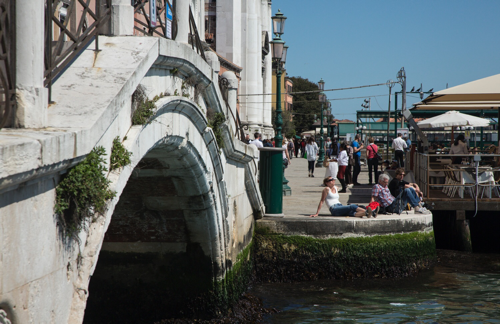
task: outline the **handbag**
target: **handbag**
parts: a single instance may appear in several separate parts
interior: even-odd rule
[[[374,158],[376,158],[380,161],[384,160],[383,159],[382,157],[378,152],[378,150],[376,151],[373,150],[373,147],[372,150],[374,153]],[[367,146],[369,147],[372,145]]]

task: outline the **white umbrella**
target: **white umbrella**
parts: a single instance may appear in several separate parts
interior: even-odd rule
[[[418,122],[417,125],[421,128],[449,127],[460,126],[486,127],[490,125],[490,121],[486,119],[465,114],[461,113],[457,111],[453,110],[437,116]]]

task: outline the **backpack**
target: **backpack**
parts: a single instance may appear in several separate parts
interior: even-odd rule
[[[289,149],[292,149],[294,146],[293,142],[291,141],[289,141],[288,146]]]
[[[333,156],[337,156],[338,154],[338,147],[337,143],[333,143],[331,144],[332,154]]]

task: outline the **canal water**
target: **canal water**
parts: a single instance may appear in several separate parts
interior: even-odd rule
[[[500,323],[500,254],[474,254],[445,250],[438,250],[438,262],[433,268],[423,272],[415,277],[394,280],[390,279],[377,279],[345,281],[333,280],[284,284],[262,284],[253,286],[250,293],[262,299],[266,308],[274,308],[280,312],[265,316],[265,323],[325,323],[329,322],[364,323]]]

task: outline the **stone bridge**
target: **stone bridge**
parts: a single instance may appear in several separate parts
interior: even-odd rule
[[[176,294],[189,283],[201,294],[228,281],[227,274],[240,266],[251,242],[254,220],[264,213],[256,177],[255,148],[236,139],[237,125],[233,117],[236,107],[236,81],[229,71],[229,106],[222,99],[218,81],[219,63],[215,54],[207,52],[207,63],[188,45],[165,39],[150,37],[102,37],[98,38],[102,50],[96,54],[91,46],[81,54],[52,86],[52,103],[48,107],[47,127],[39,129],[1,129],[0,138],[0,306],[13,323],[79,323],[83,321],[88,297],[92,313],[103,321],[102,313],[114,316],[113,305],[103,302],[112,299],[121,303],[121,310],[134,306],[155,316],[151,301],[172,302],[165,292]],[[58,217],[54,212],[56,188],[69,169],[82,161],[95,146],[104,146],[108,165],[112,143],[117,136],[131,154],[131,164],[106,174],[117,197],[108,202],[106,213],[95,218],[74,240],[63,236]],[[155,98],[154,116],[145,125],[132,125],[131,117],[136,103],[131,99],[138,88],[143,89],[149,99]],[[208,124],[207,114],[221,112],[227,119],[219,128],[223,137],[218,140]],[[120,293],[123,300],[115,300]],[[226,293],[231,289],[222,287]]]

